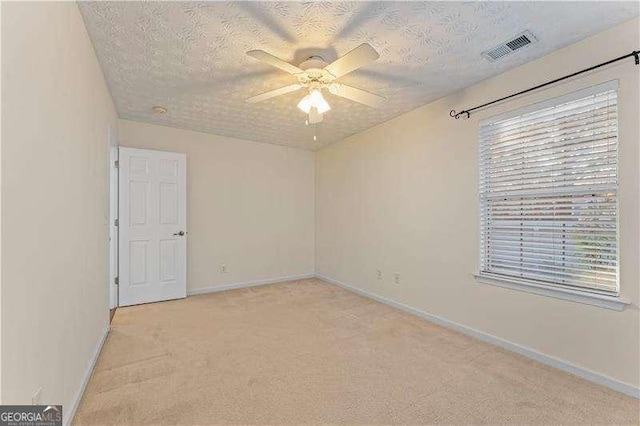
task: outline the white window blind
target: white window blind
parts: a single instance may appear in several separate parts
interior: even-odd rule
[[[481,236],[481,275],[532,281],[537,284],[559,286],[612,295],[619,294],[618,265],[618,211],[617,207],[618,149],[617,84],[609,83],[578,92],[482,123],[480,127],[479,169]]]

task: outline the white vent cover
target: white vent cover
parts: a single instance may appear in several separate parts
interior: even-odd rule
[[[515,51],[533,43],[537,42],[537,38],[529,31],[525,31],[510,40],[482,53],[482,56],[493,62]]]

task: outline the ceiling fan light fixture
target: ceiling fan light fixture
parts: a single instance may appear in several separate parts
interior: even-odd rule
[[[318,113],[323,114],[331,109],[329,105],[322,95],[321,91],[318,89],[312,89],[309,96],[310,98],[310,103],[311,107],[315,107],[318,111]]]
[[[298,108],[309,115],[311,108],[316,108],[319,114],[323,114],[331,109],[329,105],[322,95],[319,89],[312,89],[309,94],[304,97],[298,104]]]
[[[330,110],[331,109],[330,105],[325,101],[327,100],[322,99],[322,100],[316,108],[317,109],[319,114],[323,114]]]
[[[308,115],[310,111],[312,106],[311,103],[310,95],[306,95],[297,105],[299,109],[300,109]]]
[[[319,89],[313,89],[310,91],[309,98],[310,96],[311,105],[317,107],[320,102],[324,101],[324,99]]]

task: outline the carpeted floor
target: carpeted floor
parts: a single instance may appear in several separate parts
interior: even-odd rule
[[[315,279],[202,295],[180,300],[118,309],[109,335],[74,421],[78,424],[267,424],[331,423],[496,424],[637,424],[639,420],[639,401],[543,365]]]

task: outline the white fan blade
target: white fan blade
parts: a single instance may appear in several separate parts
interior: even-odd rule
[[[310,110],[309,115],[309,124],[315,124],[319,123],[323,121],[323,114],[319,114],[317,109],[313,106]]]
[[[305,72],[303,70],[268,53],[264,51],[260,50],[254,50],[246,53],[250,56],[256,59],[294,75]]]
[[[337,78],[347,74],[378,59],[379,55],[373,47],[366,43],[363,43],[324,68],[327,71]]]
[[[330,93],[374,108],[382,105],[386,98],[363,90],[342,84],[333,84],[330,88]]]
[[[295,84],[283,87],[263,93],[247,99],[246,102],[249,103],[255,103],[263,101],[274,97],[279,96],[296,91],[303,87],[302,85],[298,84]]]

